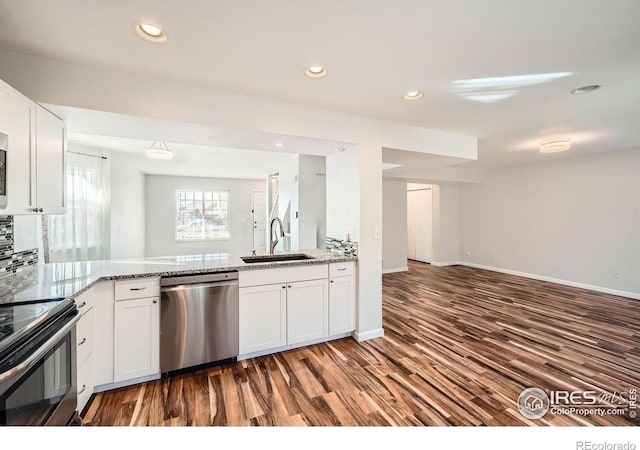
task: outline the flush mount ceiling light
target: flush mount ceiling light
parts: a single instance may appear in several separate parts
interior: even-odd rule
[[[593,85],[589,85],[580,87],[572,90],[570,94],[577,95],[584,94],[592,92],[597,90],[601,88],[601,85],[595,84]]]
[[[309,65],[305,70],[305,75],[312,78],[320,78],[326,76],[328,72],[326,68],[320,65]]]
[[[554,153],[566,151],[571,148],[571,144],[569,139],[555,139],[557,140],[548,141],[540,145],[539,149],[541,153]]]
[[[162,43],[167,41],[167,36],[165,32],[158,26],[152,23],[148,22],[140,22],[134,27],[138,35],[146,40],[157,43]]]
[[[423,93],[420,91],[413,90],[415,91],[407,91],[402,97],[406,100],[415,100],[419,99],[423,97]]]
[[[167,146],[165,142],[159,141],[161,142],[155,141],[146,151],[146,155],[148,158],[165,160],[169,160],[173,159],[173,153]]]

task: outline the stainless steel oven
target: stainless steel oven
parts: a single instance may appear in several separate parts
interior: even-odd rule
[[[5,324],[0,330],[5,332],[1,343],[0,364],[0,425],[67,425],[77,419],[76,356],[76,336],[75,325],[80,317],[71,298],[52,305],[48,303],[39,304],[17,305],[9,307],[0,305],[0,322]]]

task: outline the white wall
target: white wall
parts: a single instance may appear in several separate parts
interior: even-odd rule
[[[462,234],[463,250],[472,253],[463,260],[473,263],[633,293],[640,293],[640,163],[640,149],[635,149],[529,165],[486,173],[483,184],[464,186],[461,191],[462,211]]]
[[[119,152],[110,152],[111,168],[111,259],[122,259],[145,257],[145,175],[138,169],[139,161],[143,157],[129,153]]]
[[[299,192],[299,249],[324,248],[324,239],[326,232],[326,158],[322,156],[299,155],[299,182],[298,186]]]
[[[282,220],[283,224],[284,230],[287,235],[283,237],[278,237],[279,241],[276,247],[276,251],[297,251],[299,248],[299,221],[295,215],[299,208],[299,185],[298,180],[299,160],[299,156],[297,155],[287,164],[281,164],[279,169],[278,190],[279,194],[278,205],[278,217]],[[270,237],[267,241],[269,243]]]
[[[251,254],[253,246],[253,227],[251,210],[252,190],[264,190],[265,186],[264,180],[254,180],[165,176],[147,175],[145,179],[146,191],[146,256],[160,256],[226,252],[237,256]],[[175,237],[175,225],[176,217],[175,193],[177,189],[214,190],[229,190],[229,214],[231,239],[224,241],[176,242]]]
[[[433,185],[433,259],[432,264],[436,265],[441,264],[450,264],[460,261],[461,255],[461,229],[460,186],[451,184],[443,184],[439,185]]]
[[[404,180],[383,179],[383,192],[382,211],[383,215],[382,230],[382,243],[383,273],[402,271],[407,270],[407,184]]]
[[[360,188],[358,176],[360,161],[358,148],[354,146],[343,151],[331,154],[326,157],[326,193],[327,215],[327,236],[338,239],[344,239],[348,230],[354,233],[354,241],[358,242],[360,238],[359,228],[360,216]]]

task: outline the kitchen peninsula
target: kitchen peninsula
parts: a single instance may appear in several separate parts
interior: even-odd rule
[[[236,303],[232,313],[225,313],[224,320],[238,323],[232,336],[222,336],[221,340],[236,342],[236,352],[230,360],[250,358],[335,339],[349,337],[356,328],[355,256],[329,251],[314,249],[298,252],[308,256],[304,259],[266,262],[245,262],[238,256],[224,253],[85,262],[44,264],[0,280],[3,301],[8,302],[73,297],[81,315],[76,332],[78,411],[82,411],[93,393],[156,379],[165,373],[160,364],[162,324],[166,314],[185,314],[184,310],[165,308],[164,299],[161,312],[161,280],[189,280],[196,276],[216,274],[236,279],[233,296]],[[199,321],[204,329],[217,326],[196,313],[189,319],[188,324]],[[187,347],[182,353],[193,351]]]

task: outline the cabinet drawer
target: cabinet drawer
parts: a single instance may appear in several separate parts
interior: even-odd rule
[[[260,270],[248,270],[239,272],[239,286],[244,287],[283,283],[328,278],[328,268],[327,264],[315,264],[313,265],[307,265]]]
[[[94,308],[91,308],[85,313],[77,323],[76,328],[77,361],[80,366],[82,364],[93,350],[94,342],[93,336],[94,326]]]
[[[94,296],[90,294],[91,288],[83,293],[75,297],[75,302],[78,309],[81,315],[83,315],[89,311],[94,305],[95,301]]]
[[[329,265],[329,277],[346,276],[354,274],[355,268],[354,270],[355,263],[351,261],[349,262],[333,263]]]
[[[94,384],[93,380],[94,366],[93,352],[78,368],[77,377],[77,407],[79,412],[81,413],[93,392]]]
[[[159,278],[142,278],[140,279],[135,279],[116,281],[115,284],[115,301],[159,296]]]

